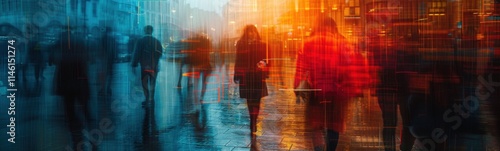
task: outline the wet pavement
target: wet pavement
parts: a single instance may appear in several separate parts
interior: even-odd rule
[[[144,99],[141,86],[137,76],[131,69],[128,63],[115,63],[116,72],[112,77],[112,94],[108,96],[101,96],[97,94],[98,81],[91,80],[92,91],[90,104],[92,111],[90,122],[86,127],[86,138],[97,145],[98,150],[126,151],[143,150],[163,150],[167,151],[176,150],[213,150],[234,151],[255,149],[260,150],[312,150],[312,135],[305,129],[304,103],[297,102],[293,92],[288,90],[292,87],[292,77],[285,75],[293,75],[293,60],[284,60],[281,67],[272,69],[270,78],[268,79],[270,94],[262,100],[256,140],[252,141],[250,135],[248,111],[244,100],[238,97],[237,86],[231,82],[232,70],[230,64],[216,66],[210,74],[205,95],[201,97],[201,82],[189,83],[187,79],[190,74],[184,74],[182,81],[182,87],[177,87],[177,79],[181,76],[178,63],[170,61],[162,60],[157,82],[155,103],[144,106],[140,105]],[[16,143],[12,144],[6,141],[10,137],[4,133],[9,130],[4,126],[0,127],[1,150],[28,150],[32,151],[71,150],[71,136],[65,121],[62,102],[61,98],[52,94],[52,77],[55,67],[47,66],[44,74],[44,78],[37,89],[34,80],[27,80],[28,88],[18,90],[16,105]],[[381,134],[382,126],[381,114],[376,98],[367,90],[363,97],[353,98],[350,103],[347,127],[347,131],[341,135],[337,150],[382,150]],[[481,142],[485,148],[490,146],[487,141],[488,135],[477,135],[471,142]],[[2,100],[0,112],[5,115],[8,102]],[[0,121],[3,125],[8,123],[7,116],[1,115]],[[95,65],[90,65],[91,71],[97,71]],[[90,79],[96,79],[97,74],[92,74]],[[83,110],[80,105],[76,110]],[[187,72],[185,66],[183,72]]]

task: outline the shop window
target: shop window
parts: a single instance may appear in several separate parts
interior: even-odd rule
[[[444,16],[446,12],[447,3],[445,2],[439,2],[436,1],[432,2],[428,2],[427,5],[429,7],[428,10],[428,15],[431,16]]]

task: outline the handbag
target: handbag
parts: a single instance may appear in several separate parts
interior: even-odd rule
[[[296,103],[299,104],[302,102],[306,103],[310,102],[310,100],[312,96],[313,92],[309,90],[312,89],[312,86],[308,79],[309,79],[309,72],[307,72],[305,73],[305,77],[304,79],[300,81],[299,85],[296,87],[294,91],[295,91],[297,98]]]

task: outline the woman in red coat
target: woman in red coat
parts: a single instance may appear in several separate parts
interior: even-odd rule
[[[251,135],[253,139],[257,130],[256,125],[259,112],[260,108],[260,102],[261,98],[268,95],[265,79],[267,76],[266,65],[267,67],[266,58],[266,44],[262,42],[256,27],[252,25],[247,25],[242,36],[238,41],[236,45],[237,52],[235,66],[235,72],[234,81],[239,82],[240,98],[246,98],[249,112],[250,116],[250,123]]]
[[[315,146],[315,150],[322,150],[322,143],[326,143],[326,150],[335,150],[338,142],[339,133],[344,131],[345,127],[345,117],[347,109],[347,102],[351,94],[349,94],[352,90],[345,86],[349,76],[346,69],[348,66],[349,58],[347,40],[337,30],[335,21],[331,18],[318,18],[317,27],[311,37],[305,40],[304,47],[298,54],[295,79],[295,88],[299,85],[300,81],[305,80],[309,81],[313,89],[321,89],[321,91],[314,91],[313,95],[308,105],[307,112],[308,125],[314,132],[314,138],[313,142]],[[321,137],[325,128],[326,130],[326,137]]]

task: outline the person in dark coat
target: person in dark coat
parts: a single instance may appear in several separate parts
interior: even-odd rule
[[[54,64],[56,65],[54,80],[54,91],[56,95],[62,96],[64,105],[64,110],[69,127],[72,135],[73,142],[73,146],[77,151],[78,143],[84,141],[84,139],[82,131],[89,122],[90,118],[89,100],[90,98],[90,89],[88,73],[88,65],[87,60],[89,60],[87,53],[86,45],[82,35],[78,35],[68,30],[61,33],[58,40],[53,47],[53,51],[50,56],[49,65]],[[79,105],[83,106],[83,111],[84,119],[78,118],[75,105]]]
[[[265,78],[267,78],[267,67],[265,67],[267,63],[266,56],[266,44],[262,42],[256,27],[252,25],[247,25],[244,30],[243,34],[236,44],[236,48],[237,52],[236,56],[234,81],[239,83],[240,97],[246,99],[249,112],[250,116],[250,122],[251,134],[252,138],[255,138],[255,133],[257,129],[256,125],[260,107],[261,98],[268,95],[267,86],[265,82]]]
[[[409,72],[404,72],[412,69],[407,67],[411,59],[402,59],[405,57],[410,57],[403,53],[404,51],[386,45],[386,39],[377,35],[370,37],[370,51],[373,55],[373,65],[379,67],[378,74],[380,83],[378,83],[376,91],[380,108],[382,113],[383,125],[382,135],[385,151],[391,151],[398,150],[396,147],[396,130],[398,122],[398,109],[402,120],[402,126],[400,150],[407,151],[412,150],[415,139],[410,132],[411,121],[412,115],[409,107],[411,104],[409,100],[410,96],[409,80],[406,73],[411,73]],[[398,42],[403,43],[406,41],[400,41]]]
[[[159,60],[162,54],[163,50],[162,46],[159,40],[158,40],[152,36],[153,31],[153,27],[149,25],[144,27],[145,36],[144,36],[136,42],[132,63],[132,67],[137,67],[139,63],[141,67],[141,77],[144,94],[146,98],[144,104],[150,103],[154,98],[154,92],[156,81],[157,74],[159,70],[158,66]]]
[[[111,33],[112,31],[111,27],[106,27],[106,30],[104,34],[101,39],[101,50],[98,54],[101,60],[100,62],[102,67],[103,67],[101,71],[99,71],[100,73],[99,77],[101,86],[100,87],[99,94],[108,94],[108,95],[112,94],[112,92],[110,84],[111,79],[110,79],[113,72],[113,65],[115,61],[117,48],[117,43],[115,39]]]

